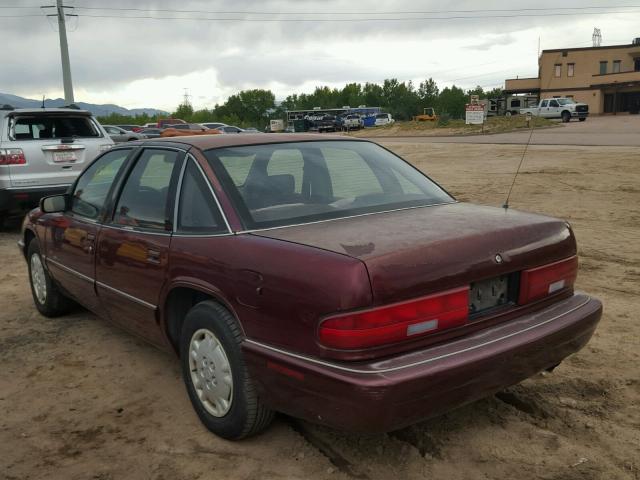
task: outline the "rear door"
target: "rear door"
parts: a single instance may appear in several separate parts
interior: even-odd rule
[[[95,291],[95,245],[100,229],[100,222],[104,207],[115,179],[121,174],[125,160],[133,149],[118,149],[109,152],[98,159],[82,174],[72,192],[70,210],[54,217],[53,226],[47,230],[45,244],[46,263],[57,282],[80,303],[99,314],[102,310]]]
[[[156,312],[160,294],[165,282],[173,222],[173,215],[177,186],[185,154],[182,150],[150,147],[141,150],[130,170],[116,201],[111,217],[99,234],[97,247],[96,280],[97,291],[112,320],[128,330],[158,344],[163,344],[163,337],[156,321]]]
[[[89,114],[73,113],[43,112],[45,113],[17,113],[9,117],[9,145],[23,149],[27,164],[10,167],[11,186],[16,187],[28,187],[72,184],[82,169],[100,153],[100,145],[113,143],[110,139],[105,139],[99,127]]]

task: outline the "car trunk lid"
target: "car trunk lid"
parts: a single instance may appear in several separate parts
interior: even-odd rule
[[[555,261],[575,255],[576,249],[574,237],[566,222],[545,216],[498,208],[460,203],[448,204],[367,215],[317,223],[260,231],[254,234],[315,247],[358,258],[366,264],[370,277],[374,305],[387,304],[462,286],[476,283],[509,275],[519,271]],[[490,288],[505,288],[497,281],[489,283]]]

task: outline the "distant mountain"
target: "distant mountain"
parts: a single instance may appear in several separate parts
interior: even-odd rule
[[[132,116],[146,114],[152,116],[162,115],[163,116],[169,114],[161,110],[150,108],[143,108],[129,109],[113,104],[103,104],[101,105],[82,102],[75,102],[76,105],[82,109],[90,111],[96,116],[105,116],[114,113],[122,115]],[[42,100],[29,99],[10,94],[0,93],[0,105],[8,104],[16,108],[38,108],[42,106]],[[57,99],[45,99],[45,107],[52,108],[66,105],[65,99],[59,98]]]

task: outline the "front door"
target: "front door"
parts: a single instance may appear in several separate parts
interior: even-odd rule
[[[54,226],[47,233],[45,252],[47,266],[61,286],[76,300],[98,314],[101,310],[94,286],[95,272],[95,243],[100,231],[99,223],[103,208],[114,179],[132,149],[121,149],[109,152],[98,159],[81,175],[72,192],[70,209],[66,212],[58,215],[53,220]]]
[[[185,152],[159,148],[143,149],[123,185],[112,216],[99,233],[97,249],[99,253],[96,268],[97,291],[109,313],[110,319],[133,333],[139,334],[155,343],[163,344],[164,338],[158,326],[156,313],[161,290],[164,286],[169,254],[177,183]]]

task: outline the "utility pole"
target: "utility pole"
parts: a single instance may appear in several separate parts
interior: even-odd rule
[[[47,16],[57,16],[61,56],[63,83],[65,101],[68,105],[74,102],[73,88],[72,81],[66,29],[66,17],[65,8],[74,8],[63,5],[62,0],[56,0],[56,5],[44,6],[41,8],[56,8],[56,14],[52,14]]]

